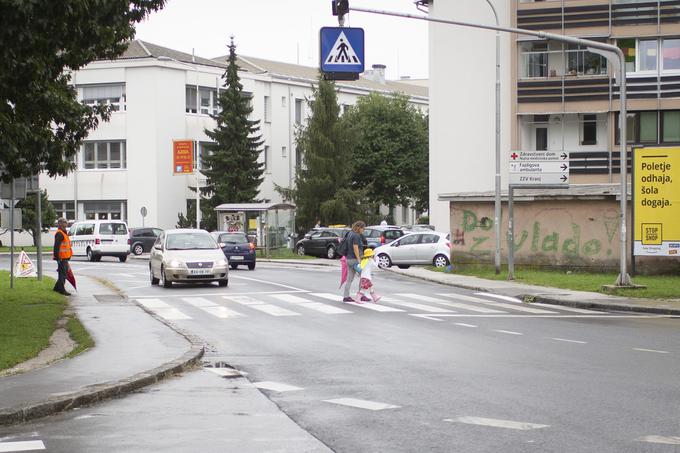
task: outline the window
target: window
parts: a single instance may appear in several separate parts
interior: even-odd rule
[[[535,77],[548,77],[548,44],[544,41],[534,41],[532,42],[525,42],[521,44],[522,70],[522,77],[530,78]]]
[[[648,112],[640,112],[639,117],[639,142],[644,143],[657,143],[657,133],[658,127],[657,116],[658,116],[656,111],[652,111]]]
[[[62,217],[68,220],[75,220],[75,205],[73,201],[51,201],[52,204],[55,210],[57,217]]]
[[[111,142],[84,142],[82,152],[83,156],[81,160],[82,164],[82,169],[122,169],[126,168],[126,141],[113,141]]]
[[[301,99],[295,99],[295,120],[296,124],[301,124],[302,120],[303,112],[303,100]]]
[[[664,39],[662,45],[663,71],[674,70],[680,70],[680,38],[673,39]]]
[[[101,223],[99,226],[99,234],[116,235],[127,235],[128,233],[126,226],[122,223]]]
[[[286,96],[282,96],[281,99],[281,107],[286,107],[287,103],[287,99]]]
[[[272,122],[271,121],[271,98],[268,96],[264,96],[264,121],[268,123]]]
[[[282,157],[287,157],[287,148],[286,146],[282,146],[281,153]]]
[[[582,46],[570,44],[567,50],[567,73],[574,75],[599,75],[607,73],[607,65],[606,58],[597,54],[589,52]]]
[[[83,224],[79,224],[76,229],[75,231],[75,235],[90,235],[94,234],[94,224],[92,223],[85,223]]]
[[[186,85],[185,89],[186,97],[185,113],[199,113],[205,115],[213,114],[214,115],[219,112],[218,98],[219,94],[217,88],[202,87],[198,87],[194,85]]]
[[[639,40],[639,51],[640,55],[639,62],[639,71],[657,71],[657,58],[658,54],[657,45],[657,39],[651,40]]]
[[[122,202],[118,201],[99,201],[97,202],[84,202],[83,206],[85,213],[85,218],[88,220],[122,220]]]
[[[624,39],[619,39],[617,42],[618,47],[622,50],[625,58],[625,62],[626,72],[636,72],[636,40],[633,38],[626,38]]]
[[[197,86],[191,86],[187,85],[185,91],[186,95],[186,105],[185,109],[186,113],[198,113],[197,106]]]
[[[92,106],[97,105],[110,105],[113,111],[117,111],[126,110],[126,99],[125,84],[107,84],[105,85],[88,85],[79,87],[78,90],[84,104]]]
[[[269,172],[270,168],[270,162],[269,164],[270,156],[270,147],[266,145],[264,146],[263,155],[264,170]]]
[[[198,147],[194,146],[194,168],[205,169],[207,168],[207,164],[205,164],[205,159],[213,153],[211,147],[216,144],[212,142],[198,142]]]
[[[295,149],[295,164],[296,172],[298,172],[302,169],[303,154],[299,149]]]
[[[597,115],[593,114],[582,114],[581,131],[581,145],[593,145],[597,144]]]
[[[398,241],[399,246],[413,245],[419,243],[420,240],[422,235],[418,234],[415,234],[404,237]]]
[[[535,130],[535,141],[536,145],[535,150],[548,150],[548,127],[537,127]]]
[[[666,111],[662,113],[663,120],[662,124],[663,136],[663,142],[669,142],[680,143],[680,111]]]
[[[425,234],[422,236],[422,240],[421,242],[425,244],[435,244],[439,242],[439,236],[434,234]]]

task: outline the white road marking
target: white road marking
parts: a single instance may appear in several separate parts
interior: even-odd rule
[[[225,307],[219,305],[209,300],[202,297],[184,297],[182,300],[199,309],[219,318],[224,319],[242,317],[245,315]]]
[[[502,333],[513,335],[523,335],[523,333],[513,331],[503,330],[498,330],[494,329],[493,331],[497,332]]]
[[[505,311],[487,308],[485,307],[466,304],[455,302],[442,301],[445,305],[467,310],[472,311],[483,313],[508,313]],[[476,303],[485,302],[483,299],[481,299],[465,295],[452,293],[450,294],[439,294],[439,295]]]
[[[193,296],[226,296],[249,295],[263,295],[276,294],[296,292],[299,293],[307,293],[309,292],[304,290],[296,291],[273,291],[251,292],[236,293],[228,292],[217,292],[205,293],[193,294]],[[157,295],[129,295],[128,297],[132,299],[140,299],[157,298]],[[165,298],[179,298],[186,297],[186,295],[180,294],[169,294],[162,296]]]
[[[234,275],[231,275],[232,278],[257,282],[281,287],[296,291],[305,292],[302,289],[274,282],[252,278]]]
[[[413,302],[409,302],[403,301],[389,297],[384,297],[380,300],[386,302],[396,305],[411,308],[425,312],[432,313],[456,313],[453,311],[448,309],[430,306]],[[409,296],[407,295],[401,295],[404,296]]]
[[[148,299],[144,300],[136,299],[138,303],[139,303],[145,307],[154,310],[152,309],[163,308],[171,308],[169,307],[171,306],[157,298],[152,298],[154,299]]]
[[[293,304],[327,314],[350,314],[354,312],[346,310],[330,305],[322,303],[309,301],[310,300],[291,294],[278,294],[271,297]]]
[[[124,273],[117,273],[113,275],[126,278],[136,278],[135,276],[130,274]]]
[[[253,299],[247,296],[224,296],[225,299],[231,300],[240,304],[246,306],[273,316],[300,316],[300,314],[275,305],[267,304],[261,301]]]
[[[324,400],[324,402],[341,405],[353,407],[375,411],[398,408],[401,406],[392,405],[385,403],[376,402],[370,401],[351,398],[337,398],[339,399]]]
[[[158,299],[148,299],[144,300],[136,299],[136,301],[148,309],[152,311],[158,315],[168,320],[172,320],[193,319],[189,316],[188,316],[179,310]]]
[[[298,387],[286,384],[268,381],[259,382],[253,383],[253,386],[258,388],[263,389],[269,390],[277,392],[283,392],[303,390],[303,388]]]
[[[477,328],[478,326],[476,325],[464,323],[454,323],[454,324],[459,326],[473,328]]]
[[[611,315],[607,314],[599,315],[562,315],[558,314],[546,315],[502,314],[494,315],[496,314],[408,314],[411,316],[424,318],[428,319],[440,317],[461,317],[484,318],[517,318],[538,319],[543,318],[568,319],[572,318],[587,319],[648,319],[673,318],[673,315]]]
[[[496,302],[485,300],[480,299],[480,302],[492,306],[512,310],[520,311],[529,313],[542,314],[555,314],[559,312],[533,308],[527,306],[523,303],[510,305],[507,303]],[[483,294],[482,292],[477,294]]]
[[[201,297],[183,297],[182,300],[188,303],[193,306],[198,307],[204,307],[217,306],[217,304],[205,298]]]
[[[230,368],[203,368],[206,370],[223,377],[232,377],[241,376],[242,374],[238,371],[234,369]]]
[[[571,312],[587,314],[596,313],[604,313],[600,311],[584,309],[573,307],[558,305],[553,305],[541,303],[531,303],[531,306],[536,306],[550,308],[562,311],[566,311]]]
[[[506,420],[467,416],[465,417],[459,417],[452,419],[444,419],[444,421],[493,427],[520,430],[529,430],[549,427],[550,425],[539,424]]]
[[[583,341],[560,338],[553,337],[552,340],[565,342],[581,344],[587,344],[587,342]]]
[[[667,354],[670,352],[668,351],[659,350],[640,348],[632,348],[633,350],[645,352],[649,352],[663,354]]]
[[[4,453],[26,451],[45,450],[45,446],[43,442],[39,440],[35,441],[30,441],[8,442],[0,442],[0,452]]]
[[[680,445],[680,437],[673,436],[669,437],[662,436],[656,435],[651,435],[647,436],[641,437],[635,440],[637,441],[660,444],[675,445]]]
[[[396,308],[378,304],[372,302],[368,302],[360,304],[352,302],[353,303],[346,303],[347,305],[351,305],[375,311],[382,312],[403,312],[403,310]],[[310,293],[314,296],[337,302],[342,302],[343,298],[342,296],[330,293]]]
[[[484,292],[478,292],[474,294],[476,295],[489,297],[514,303],[520,303],[520,304],[524,303],[523,301],[519,299],[514,297]]]

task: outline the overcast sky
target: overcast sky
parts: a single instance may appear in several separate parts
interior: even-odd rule
[[[319,55],[318,44],[319,29],[324,26],[337,26],[337,18],[331,15],[331,0],[168,0],[166,7],[137,26],[137,38],[159,45],[190,53],[194,49],[197,56],[211,58],[227,54],[226,44],[230,35],[234,34],[238,54],[311,66],[318,66]],[[391,79],[407,76],[414,78],[426,78],[428,74],[428,56],[427,27],[426,22],[354,12],[349,14],[346,26],[365,28],[366,50],[366,68],[378,63],[387,65],[387,77]],[[412,0],[350,0],[350,5],[418,14]]]

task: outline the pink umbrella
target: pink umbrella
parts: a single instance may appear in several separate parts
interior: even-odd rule
[[[340,260],[341,264],[341,275],[340,288],[346,281],[348,276],[348,272],[347,261],[345,256],[342,256]]]

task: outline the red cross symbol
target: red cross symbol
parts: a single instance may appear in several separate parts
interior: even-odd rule
[[[518,154],[517,154],[513,152],[510,157],[514,160],[518,158],[519,157]]]

